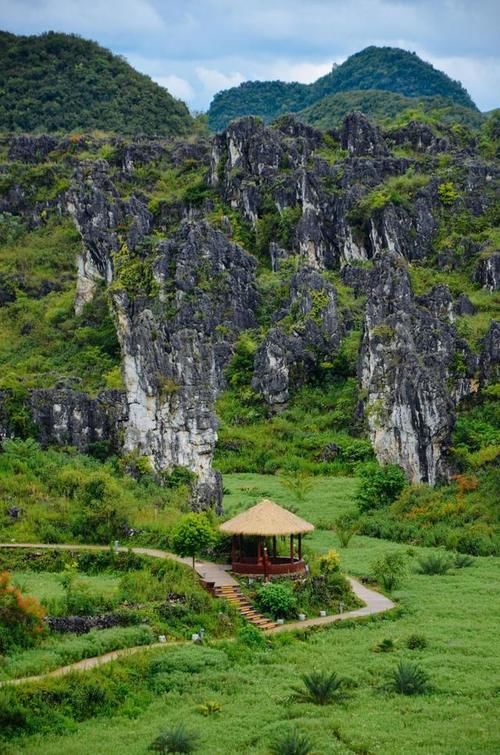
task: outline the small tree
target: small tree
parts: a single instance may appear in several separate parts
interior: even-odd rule
[[[172,534],[171,541],[172,547],[175,553],[183,557],[190,556],[192,560],[193,571],[195,568],[195,557],[212,544],[215,534],[206,514],[201,514],[191,513],[182,517],[174,529]]]
[[[407,484],[407,481],[403,472],[400,467],[391,464],[381,467],[376,464],[369,464],[361,471],[360,478],[360,483],[356,494],[356,498],[360,511],[365,512],[374,509],[382,508],[392,503],[399,495]]]
[[[378,582],[382,584],[387,590],[391,590],[397,587],[401,582],[407,572],[406,561],[403,555],[397,551],[388,553],[380,558],[372,564],[372,570],[374,575]]]

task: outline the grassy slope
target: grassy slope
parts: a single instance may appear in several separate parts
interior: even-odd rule
[[[45,607],[48,603],[62,600],[65,593],[61,580],[61,574],[48,572],[12,571],[12,579],[24,594],[35,596]],[[78,582],[88,588],[90,593],[114,597],[117,593],[120,577],[112,574],[84,575],[78,574]]]
[[[66,736],[28,739],[5,750],[10,755],[21,752],[54,755],[66,750],[76,755],[89,753],[143,753],[151,740],[165,727],[182,720],[201,733],[200,753],[211,755],[237,751],[254,755],[267,754],[269,740],[276,732],[296,727],[313,738],[316,753],[418,753],[432,755],[499,752],[500,742],[495,711],[495,671],[499,672],[497,631],[492,606],[494,581],[498,576],[499,559],[478,558],[472,567],[446,576],[419,576],[412,571],[396,597],[401,601],[401,617],[340,626],[316,633],[307,642],[279,638],[268,652],[255,654],[249,661],[229,662],[198,675],[177,671],[184,691],[173,691],[158,698],[145,712],[77,724],[74,731]],[[334,669],[358,682],[347,704],[322,707],[289,702],[290,685],[297,683],[300,674],[315,668]],[[415,660],[430,674],[435,690],[431,695],[413,698],[386,695],[380,690],[385,674],[402,658]],[[353,480],[337,479],[317,479],[317,486],[299,511],[315,522],[352,506]],[[232,492],[226,498],[229,513],[265,494],[271,494],[279,501],[286,502],[288,496],[278,488],[277,478],[246,474],[225,476],[225,484]],[[390,549],[406,552],[408,547],[357,536],[342,554],[344,567],[352,574],[365,574],[373,560]],[[196,711],[197,705],[214,698],[224,706],[221,715],[204,718]],[[319,550],[339,546],[333,534],[319,530],[309,542]],[[372,653],[372,646],[386,636],[399,641],[397,652],[390,654]],[[403,641],[413,633],[425,634],[429,644],[426,650],[409,651]],[[206,651],[190,646],[174,652],[186,660]]]

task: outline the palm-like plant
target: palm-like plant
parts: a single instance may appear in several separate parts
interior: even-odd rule
[[[418,560],[418,565],[417,569],[419,573],[429,575],[446,574],[452,565],[452,559],[446,554],[440,552],[436,552],[420,557]]]
[[[334,672],[316,671],[302,675],[303,688],[296,686],[292,688],[297,700],[304,702],[310,702],[315,704],[324,705],[331,703],[335,699],[340,700],[344,695],[343,687],[345,683],[345,679],[339,676]]]
[[[272,743],[270,751],[272,755],[309,755],[312,751],[310,742],[306,736],[293,732],[285,735],[277,739]]]
[[[392,652],[396,649],[396,645],[393,639],[389,638],[383,638],[380,642],[376,644],[374,648],[375,652]]]
[[[280,484],[288,490],[292,495],[297,503],[302,503],[313,486],[313,481],[310,474],[304,471],[297,470],[292,472],[284,473],[280,478]]]
[[[169,753],[191,753],[195,751],[198,740],[198,735],[194,732],[187,730],[182,723],[174,728],[164,731],[149,745],[148,749],[155,752],[165,755]]]
[[[342,547],[347,547],[351,539],[359,530],[360,526],[353,515],[347,514],[334,519],[334,529],[337,536]]]
[[[429,678],[426,672],[414,663],[404,661],[400,661],[397,667],[392,670],[387,686],[388,690],[399,694],[410,695],[423,694],[429,690]]]

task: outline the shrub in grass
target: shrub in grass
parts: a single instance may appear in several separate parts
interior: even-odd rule
[[[312,752],[312,746],[310,741],[307,737],[296,732],[290,732],[276,739],[271,745],[270,751],[272,755],[310,755]]]
[[[320,705],[326,705],[336,700],[340,700],[344,695],[345,678],[339,676],[336,672],[315,671],[301,676],[303,687],[296,686],[292,688],[295,694],[296,699],[302,702],[308,702]]]
[[[407,648],[414,650],[421,649],[425,649],[428,644],[427,640],[424,635],[415,634],[411,634],[406,641]]]
[[[387,686],[388,691],[410,696],[410,695],[425,694],[429,689],[429,678],[426,672],[417,665],[413,663],[401,660],[395,669],[392,670]]]
[[[199,712],[206,717],[220,713],[222,710],[222,706],[216,701],[211,700],[207,701],[198,707]]]
[[[474,562],[474,558],[467,554],[461,553],[455,553],[454,556],[453,565],[452,563],[453,568],[465,568],[471,566]]]
[[[447,554],[440,552],[436,552],[420,556],[417,560],[417,572],[421,574],[432,575],[441,575],[446,574],[453,565],[452,558]]]
[[[0,577],[0,654],[14,647],[27,647],[35,644],[42,636],[45,628],[44,621],[45,611],[36,599],[30,596],[23,596],[20,590],[11,583],[9,572],[1,572]]]
[[[191,753],[195,751],[198,741],[198,734],[185,728],[184,724],[179,725],[163,732],[149,745],[148,750],[150,750],[165,755],[169,753]]]
[[[259,590],[256,597],[257,605],[262,611],[270,614],[275,618],[285,618],[293,614],[296,607],[296,599],[290,587],[284,584],[270,582],[262,586]]]
[[[375,578],[386,589],[390,591],[394,589],[400,585],[407,572],[406,561],[402,553],[395,551],[386,554],[373,563],[371,568]]]
[[[388,652],[392,652],[396,649],[396,645],[393,639],[388,638],[384,638],[374,646],[374,652],[382,652],[386,653]]]
[[[262,650],[266,648],[267,644],[265,637],[262,631],[250,624],[244,624],[237,633],[237,640],[242,644],[258,650]]]

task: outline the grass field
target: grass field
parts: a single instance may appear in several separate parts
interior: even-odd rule
[[[498,580],[498,558],[476,558],[472,566],[441,576],[426,576],[415,573],[415,557],[425,550],[355,535],[348,548],[341,551],[343,567],[353,575],[367,574],[374,559],[391,550],[405,553],[410,571],[401,588],[393,593],[401,607],[390,617],[336,626],[299,639],[289,635],[277,636],[267,649],[237,652],[232,642],[214,644],[214,649],[190,646],[148,652],[163,657],[175,653],[168,691],[145,694],[140,705],[131,699],[144,682],[140,675],[123,706],[110,717],[98,717],[82,723],[68,722],[69,732],[61,736],[31,736],[7,745],[5,753],[81,754],[144,753],[152,739],[163,729],[182,721],[200,733],[199,752],[206,755],[237,752],[250,755],[268,754],[270,741],[277,733],[296,729],[310,736],[316,754],[338,753],[448,755],[500,752],[500,734],[497,726],[499,657],[495,584]],[[350,696],[346,703],[320,706],[290,700],[291,686],[300,682],[300,674],[315,669],[335,670],[353,680]],[[353,479],[318,479],[307,500],[298,506],[302,515],[317,523],[334,517],[345,508],[352,507]],[[227,512],[231,513],[267,494],[283,503],[290,498],[276,478],[244,474],[225,476]],[[386,693],[383,688],[387,674],[401,658],[415,660],[429,675],[434,689],[426,695],[407,697]],[[319,529],[310,539],[310,547],[320,550],[339,546],[333,533]],[[222,707],[222,712],[204,718],[197,707],[208,700],[216,700]],[[406,648],[406,639],[414,633],[425,636],[428,646],[420,651]],[[385,637],[396,641],[396,651],[376,654],[372,648]],[[133,660],[113,664],[100,674],[121,675]]]
[[[12,571],[12,580],[21,590],[24,594],[33,595],[45,606],[49,609],[52,605],[63,600],[64,590],[60,574],[48,572]],[[88,590],[90,595],[97,594],[112,599],[116,596],[120,579],[119,575],[106,574],[90,575],[77,574],[78,582]]]

